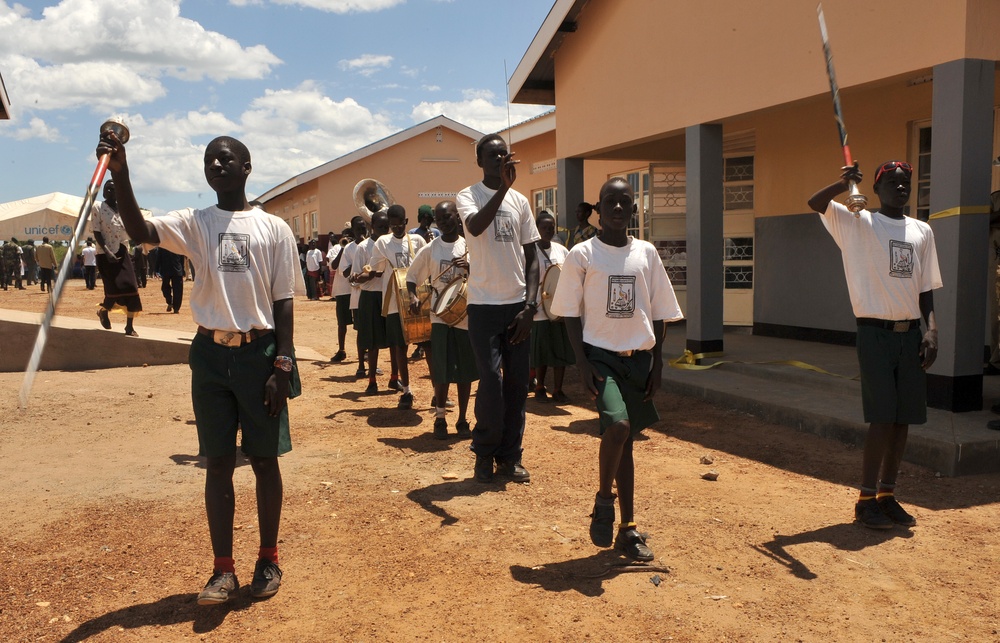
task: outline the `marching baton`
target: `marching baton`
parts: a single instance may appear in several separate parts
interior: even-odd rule
[[[66,278],[70,274],[76,247],[86,227],[91,209],[106,172],[110,159],[110,154],[104,154],[99,157],[98,163],[87,190],[67,252],[64,257],[54,285],[50,290],[50,297],[25,373],[19,396],[19,406],[21,410],[26,409],[30,392],[47,340],[50,327]],[[114,133],[124,145],[129,139],[129,128],[119,119],[110,119],[101,126],[101,135],[109,131]]]
[[[822,4],[816,6],[826,63],[826,67],[832,96],[834,113],[839,132],[840,140],[843,151],[845,166],[850,166],[854,165],[848,142],[848,136],[843,118],[838,87],[834,71],[833,60]],[[849,181],[850,194],[847,199],[847,208],[858,217],[861,210],[867,207],[868,202],[867,197],[860,193],[855,182]]]

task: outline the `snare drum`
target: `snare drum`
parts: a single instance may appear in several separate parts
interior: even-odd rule
[[[550,309],[553,301],[561,272],[561,264],[552,264],[547,269],[544,275],[541,286],[541,303],[543,311],[548,320],[554,322],[561,321],[562,317],[552,314]]]
[[[417,296],[422,305],[417,313],[411,313],[409,303],[410,299],[406,280],[407,268],[398,268],[393,270],[391,279],[384,297],[383,310],[383,317],[387,315],[390,297],[396,297],[404,339],[409,344],[417,344],[430,341],[431,333],[430,308],[428,302],[431,290],[429,284],[425,283],[418,285],[416,289]]]
[[[446,324],[453,327],[460,323],[467,316],[467,277],[463,275],[452,280],[442,289],[433,307],[433,314],[439,318]]]

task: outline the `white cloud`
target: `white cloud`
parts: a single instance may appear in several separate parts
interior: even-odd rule
[[[37,117],[32,117],[26,127],[13,130],[10,134],[15,140],[22,140],[39,139],[48,142],[57,142],[63,140],[57,128],[50,126],[43,120]]]
[[[394,59],[391,55],[385,55],[365,54],[357,58],[340,60],[338,65],[341,70],[348,71],[353,71],[365,76],[370,76],[381,69],[389,67]]]
[[[495,94],[488,90],[465,90],[463,101],[452,101],[422,102],[413,108],[411,116],[415,122],[421,122],[442,114],[459,122],[482,132],[496,132],[508,128],[508,108],[504,102],[494,103]],[[510,104],[509,123],[516,124],[550,110],[552,108],[530,105]]]
[[[269,0],[274,4],[300,6],[338,14],[374,12],[390,8],[405,3],[406,0]],[[230,0],[230,4],[238,6],[257,5],[263,4],[262,0]]]
[[[195,21],[180,16],[180,0],[63,0],[57,5],[45,8],[40,19],[34,19],[18,5],[11,6],[0,0],[0,65],[10,70],[8,82],[38,110],[93,105],[96,95],[101,107],[135,105],[163,96],[165,92],[159,79],[166,75],[189,81],[203,80],[254,79],[265,77],[281,60],[262,45],[245,47],[227,36],[207,30]],[[94,91],[85,90],[85,86],[95,87]]]

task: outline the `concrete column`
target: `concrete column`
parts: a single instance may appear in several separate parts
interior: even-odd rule
[[[991,178],[994,82],[995,61],[964,59],[935,66],[933,70],[932,166],[929,222],[934,232],[944,287],[934,291],[935,314],[939,331],[939,355],[928,375],[928,402],[930,406],[953,411],[980,410],[983,404],[982,387],[982,321],[986,315],[983,293],[986,289],[988,265],[987,248]]]
[[[724,283],[723,264],[724,250],[723,227],[723,180],[722,125],[697,125],[686,128],[686,185],[687,203],[686,226],[687,260],[687,309],[685,313],[687,321],[687,348],[695,353],[723,351],[723,297]]]
[[[557,207],[558,211],[557,226],[564,227],[568,229],[575,227],[577,223],[575,212],[578,204],[585,200],[584,189],[584,158],[566,158],[557,160]]]

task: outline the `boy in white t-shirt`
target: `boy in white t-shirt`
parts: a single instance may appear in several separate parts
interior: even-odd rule
[[[455,382],[458,393],[459,416],[455,426],[458,437],[462,439],[472,437],[466,416],[473,382],[479,377],[468,333],[468,318],[464,318],[450,326],[434,313],[438,299],[450,283],[468,274],[468,254],[465,239],[458,234],[459,214],[453,201],[442,201],[434,208],[434,217],[441,234],[418,252],[407,273],[407,282],[411,311],[417,312],[420,307],[416,286],[430,279],[434,294],[431,303],[430,373],[434,389],[435,420],[432,435],[437,439],[447,439],[446,403],[449,384]]]
[[[388,219],[385,210],[373,214],[371,219],[372,235],[360,244],[355,255],[350,278],[353,283],[360,285],[360,290],[357,309],[354,317],[359,349],[366,352],[369,367],[368,371],[369,383],[365,391],[366,395],[378,395],[377,376],[379,372],[377,364],[380,349],[389,347],[386,331],[386,320],[381,314],[383,302],[382,272],[374,270],[372,264],[374,243],[389,233]],[[357,377],[364,377],[364,367],[359,364]]]
[[[252,167],[246,145],[231,137],[218,137],[208,144],[204,157],[204,173],[209,186],[217,193],[218,204],[203,210],[184,209],[146,221],[140,212],[131,186],[124,147],[113,133],[105,131],[96,153],[110,155],[109,168],[117,186],[119,213],[130,238],[140,243],[156,244],[188,257],[198,274],[189,306],[198,329],[191,346],[192,396],[199,441],[199,454],[206,458],[205,502],[214,557],[214,573],[198,597],[199,605],[222,604],[239,591],[233,556],[234,485],[238,429],[255,475],[260,544],[251,587],[251,596],[264,599],[279,591],[282,573],[278,565],[278,535],[283,495],[278,456],[291,450],[286,401],[297,382],[293,354],[293,297],[305,291],[294,236],[286,222],[248,204],[244,188]]]
[[[934,362],[937,352],[937,335],[932,290],[942,286],[933,233],[929,225],[904,214],[910,194],[912,169],[908,162],[890,161],[878,166],[873,187],[881,203],[877,211],[860,210],[857,215],[833,200],[863,178],[857,164],[844,168],[841,179],[813,195],[808,201],[841,250],[853,311],[857,319],[857,349],[861,374],[863,412],[869,427],[864,449],[860,495],[855,507],[855,520],[872,529],[891,529],[895,523],[909,528],[917,522],[894,498],[894,489],[907,438],[909,425],[926,423],[926,370]],[[920,318],[925,322],[927,331],[921,335]]]
[[[406,351],[407,343],[404,335],[399,306],[401,297],[398,291],[395,270],[406,269],[418,250],[427,244],[419,235],[406,233],[407,218],[404,207],[396,203],[387,209],[387,216],[391,234],[383,236],[374,244],[370,263],[374,270],[382,274],[383,310],[385,318],[386,334],[391,361],[391,375],[388,387],[402,393],[398,405],[398,409],[412,409],[413,396],[409,386],[408,364]],[[408,298],[402,302],[404,306],[409,304]]]
[[[601,235],[575,244],[566,258],[552,305],[553,313],[563,317],[585,388],[596,401],[600,418],[599,483],[589,531],[593,544],[603,547],[613,546],[635,560],[652,561],[655,555],[646,544],[646,535],[638,531],[634,518],[635,469],[633,455],[634,437],[660,418],[651,399],[660,387],[662,372],[662,345],[665,335],[665,322],[683,319],[676,297],[655,246],[627,235],[627,227],[636,208],[632,189],[625,178],[618,177],[608,180],[601,188],[599,205]],[[614,537],[615,510],[613,484],[617,484],[621,521]]]

